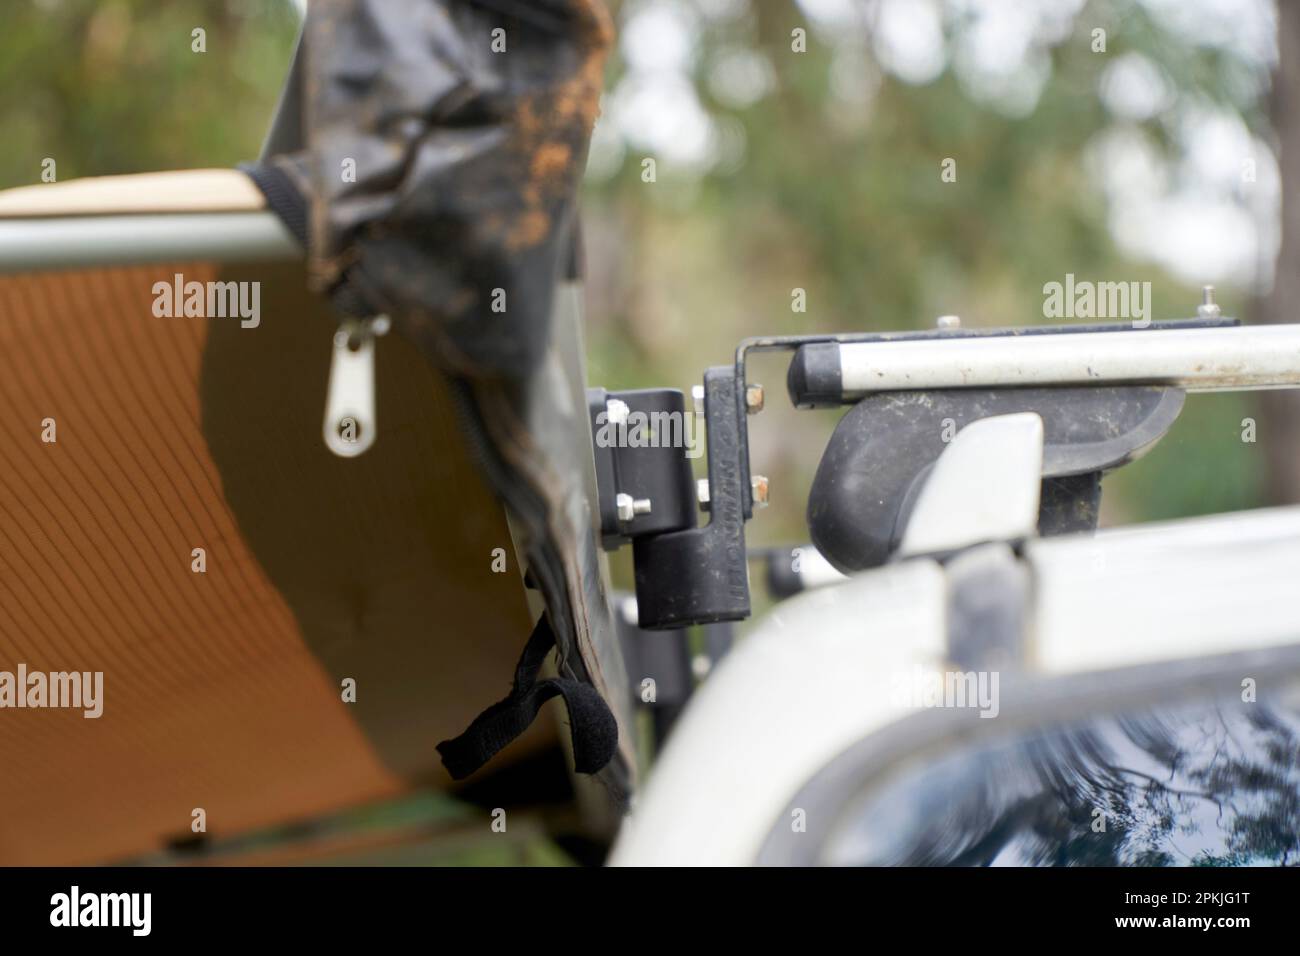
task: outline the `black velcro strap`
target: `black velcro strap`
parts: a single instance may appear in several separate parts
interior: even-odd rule
[[[542,664],[555,644],[555,636],[544,614],[529,639],[517,666],[513,689],[507,697],[488,707],[456,738],[439,743],[436,747],[452,779],[461,780],[471,775],[530,726],[543,703],[558,695],[563,697],[568,708],[576,771],[589,774],[597,772],[611,760],[616,750],[618,734],[616,721],[606,702],[591,685],[563,676],[537,680]]]

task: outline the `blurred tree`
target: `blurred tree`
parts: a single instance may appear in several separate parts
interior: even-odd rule
[[[55,159],[58,179],[209,166],[229,166],[257,155],[286,72],[297,33],[298,14],[289,0],[6,0],[0,37],[0,109],[7,145],[0,153],[0,187],[40,183],[43,159]],[[203,52],[195,52],[194,30],[203,29]]]
[[[939,58],[926,76],[885,61],[878,36],[889,3],[761,3],[742,0],[625,0],[617,5],[623,42],[595,142],[588,190],[591,350],[596,377],[628,384],[689,383],[749,334],[922,327],[944,313],[958,313],[968,327],[1043,323],[1043,285],[1072,273],[1082,279],[1151,281],[1156,318],[1192,315],[1199,285],[1166,269],[1158,248],[1139,255],[1116,239],[1116,224],[1130,212],[1108,186],[1130,172],[1114,165],[1135,152],[1157,167],[1153,179],[1176,185],[1209,158],[1186,139],[1191,118],[1200,114],[1226,117],[1241,127],[1244,140],[1269,134],[1264,100],[1270,65],[1256,54],[1177,27],[1142,0],[1003,4],[1041,22],[1020,48],[1013,35],[988,39],[980,14],[998,6],[969,0],[912,4],[938,11],[942,31]],[[1242,398],[1215,396],[1215,407],[1193,402],[1175,433],[1106,495],[1112,519],[1202,513],[1256,505],[1261,454],[1240,441],[1240,422],[1251,406]],[[760,524],[782,539],[803,535],[802,498],[833,420],[803,412],[796,421],[772,403],[754,427],[755,469],[774,478],[774,503]],[[1147,110],[1125,112],[1109,94],[1120,61],[1137,76]],[[675,160],[676,145],[697,139],[700,113],[708,127],[706,158]],[[1226,312],[1244,299],[1244,289],[1220,289]],[[791,311],[791,292],[806,289],[807,312]],[[1218,174],[1239,178],[1241,158],[1236,153]],[[642,177],[645,157],[658,159],[654,183]],[[980,57],[1007,60],[981,70],[970,65]],[[806,52],[797,52],[795,30],[806,31]]]

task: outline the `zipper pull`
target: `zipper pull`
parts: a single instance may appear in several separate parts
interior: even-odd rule
[[[342,457],[356,457],[368,450],[377,438],[374,362],[375,338],[387,332],[390,323],[387,316],[380,316],[368,321],[345,320],[334,336],[323,431],[325,443],[333,453]]]

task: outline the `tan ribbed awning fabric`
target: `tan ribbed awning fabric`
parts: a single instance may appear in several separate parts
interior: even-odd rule
[[[325,308],[305,294],[299,268],[181,263],[109,270],[57,272],[0,278],[0,642],[0,671],[104,671],[103,717],[86,720],[78,710],[0,709],[0,865],[105,861],[155,850],[168,840],[191,837],[192,810],[205,810],[209,837],[218,837],[391,795],[417,780],[446,781],[432,748],[504,692],[531,624],[503,515],[466,458],[440,381],[406,344],[392,336],[379,343],[379,438],[371,453],[349,461],[327,453],[319,433],[333,326]],[[152,311],[154,282],[187,279],[261,282],[261,324],[242,329],[237,319],[157,318]],[[341,702],[340,682],[357,680],[357,703]],[[509,573],[492,571],[492,550],[509,553]],[[548,731],[540,728],[512,751],[534,749]],[[206,550],[206,573],[192,571],[194,548]],[[52,418],[57,442],[41,440]]]

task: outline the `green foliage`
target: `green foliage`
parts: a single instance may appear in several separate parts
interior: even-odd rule
[[[40,183],[43,159],[54,158],[60,179],[183,168],[226,167],[257,156],[284,79],[297,33],[297,15],[287,0],[6,0],[0,37],[0,110],[7,143],[0,155],[0,186]],[[192,30],[205,30],[205,53],[193,52]]]
[[[1098,95],[1103,70],[1117,57],[1136,50],[1160,66],[1180,103],[1210,102],[1232,109],[1255,131],[1266,129],[1260,94],[1267,80],[1257,66],[1165,30],[1138,3],[1096,0],[1084,6],[1068,36],[1046,50],[1051,70],[1034,109],[1014,116],[972,98],[950,68],[926,85],[909,85],[883,72],[873,58],[868,25],[848,36],[818,33],[796,4],[743,3],[735,19],[699,19],[693,79],[700,102],[719,126],[743,131],[744,161],[720,164],[698,178],[661,163],[656,184],[640,181],[642,150],[628,148],[620,170],[587,190],[587,212],[601,235],[619,238],[592,251],[592,266],[618,275],[593,279],[590,346],[600,383],[689,385],[706,365],[726,362],[737,341],[749,335],[929,327],[939,314],[958,313],[967,327],[1045,323],[1043,285],[1073,273],[1080,279],[1151,281],[1154,319],[1192,315],[1200,292],[1150,262],[1127,259],[1111,238],[1106,201],[1087,166],[1090,143],[1117,123]],[[1159,461],[1159,480],[1130,480],[1115,487],[1119,513],[1133,519],[1203,512],[1256,504],[1256,456],[1237,439],[1240,406],[1183,436]],[[766,412],[753,422],[755,470],[793,483],[774,482],[774,505],[752,529],[798,530],[806,490],[832,420],[820,412],[792,418]],[[729,106],[714,95],[709,77],[721,54],[741,48],[762,55],[773,68],[771,92],[747,107]],[[1166,110],[1137,126],[1171,160],[1180,157],[1174,116]],[[876,92],[858,102],[838,94],[833,80],[838,70]],[[1226,313],[1239,314],[1246,301],[1240,290],[1219,290]],[[791,53],[790,29],[808,26],[808,52]],[[789,296],[793,287],[807,289],[808,312],[792,313]],[[1107,52],[1093,53],[1091,30],[1107,29]],[[956,182],[941,182],[941,163],[956,160]],[[611,87],[625,74],[626,65],[617,60],[610,71]],[[949,21],[950,43],[959,38],[964,24]],[[636,13],[645,3],[626,2],[623,13]]]

